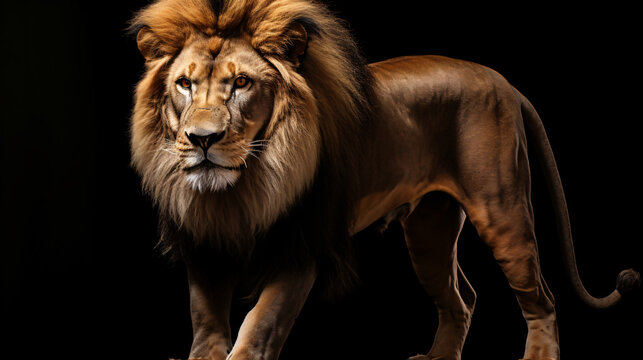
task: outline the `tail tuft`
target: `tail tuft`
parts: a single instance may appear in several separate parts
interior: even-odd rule
[[[639,273],[632,269],[626,269],[619,273],[617,280],[616,288],[618,292],[622,295],[626,295],[641,286],[641,277]]]

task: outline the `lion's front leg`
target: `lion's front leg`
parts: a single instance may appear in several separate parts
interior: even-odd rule
[[[225,360],[232,346],[229,320],[230,316],[230,309],[235,281],[229,269],[225,269],[217,271],[203,262],[194,261],[187,264],[187,268],[190,296],[190,308],[193,330],[193,341],[189,357],[191,359]]]
[[[279,274],[265,286],[255,306],[247,315],[240,329],[239,334],[228,360],[276,360],[289,333],[307,298],[316,278],[316,269],[311,266],[310,268]]]

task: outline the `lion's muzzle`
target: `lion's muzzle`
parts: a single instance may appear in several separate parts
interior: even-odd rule
[[[206,154],[210,146],[220,141],[225,135],[225,130],[221,132],[215,132],[204,135],[197,135],[194,133],[188,133],[186,130],[186,135],[188,139],[193,145],[201,148]]]
[[[203,107],[195,110],[188,125],[185,129],[185,134],[189,141],[195,146],[203,149],[204,153],[207,153],[209,147],[222,140],[225,136],[229,115],[227,111],[223,111],[218,107]]]

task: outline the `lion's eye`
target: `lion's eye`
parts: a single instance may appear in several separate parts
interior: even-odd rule
[[[234,84],[236,88],[242,88],[247,86],[250,82],[250,81],[247,77],[243,76],[240,76],[235,79]]]
[[[182,88],[186,89],[190,89],[192,84],[192,82],[188,79],[184,77],[182,77],[177,80],[177,84],[181,86]]]

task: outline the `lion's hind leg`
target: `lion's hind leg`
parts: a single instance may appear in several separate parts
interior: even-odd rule
[[[444,193],[433,193],[424,197],[412,213],[402,221],[406,240],[412,262],[419,280],[427,292],[433,299],[438,311],[439,323],[432,347],[427,355],[421,355],[411,358],[415,360],[457,360],[461,358],[461,353],[468,330],[475,303],[476,294],[457,264],[456,243],[465,218],[464,213],[457,202]]]
[[[529,207],[524,206],[525,201],[509,201],[500,197],[501,201],[474,201],[465,203],[465,207],[472,223],[485,243],[490,247],[516,296],[528,326],[528,331],[524,356],[524,360],[559,360],[558,331],[553,297],[541,275],[538,253],[533,224],[533,216]]]

